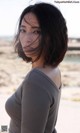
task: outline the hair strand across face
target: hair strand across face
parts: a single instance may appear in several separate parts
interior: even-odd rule
[[[44,59],[44,64],[46,65],[57,66],[63,59],[67,50],[68,37],[67,32],[67,28],[65,20],[61,12],[54,6],[50,4],[46,3],[39,3],[37,4],[31,5],[26,8],[25,8],[20,17],[19,25],[18,30],[17,37],[16,35],[15,47],[20,57],[21,57],[27,62],[32,62],[32,58],[27,57],[23,51],[21,44],[19,40],[19,30],[23,19],[24,19],[26,23],[27,21],[24,16],[28,14],[29,13],[33,13],[36,17],[38,20],[40,27],[41,41],[40,39],[39,45],[38,47],[31,50],[32,53],[37,55],[36,59],[35,61],[39,59],[42,55]]]

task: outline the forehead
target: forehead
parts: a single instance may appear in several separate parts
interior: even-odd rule
[[[39,26],[39,23],[37,18],[35,14],[31,13],[27,13],[23,18],[22,20],[22,24],[26,24],[27,23],[31,25],[32,26]]]

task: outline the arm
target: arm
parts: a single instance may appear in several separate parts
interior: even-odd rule
[[[47,121],[48,116],[50,107],[50,98],[48,94],[44,88],[41,88],[41,85],[39,85],[36,83],[38,82],[34,80],[32,83],[30,80],[26,83],[26,81],[23,86],[22,101],[22,111],[21,126],[21,133],[44,133],[45,129],[45,128]]]

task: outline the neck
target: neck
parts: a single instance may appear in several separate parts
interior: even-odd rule
[[[32,63],[32,68],[43,68],[44,66],[43,60],[41,58],[37,61]]]

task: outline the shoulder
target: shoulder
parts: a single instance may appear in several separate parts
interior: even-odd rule
[[[29,72],[25,78],[24,82],[29,83],[27,84],[31,83],[29,84],[34,84],[38,86],[43,87],[45,86],[48,87],[52,85],[53,86],[53,84],[51,84],[51,83],[46,74],[38,69],[36,68],[33,69]]]
[[[26,77],[23,84],[22,89],[22,97],[26,98],[24,97],[28,98],[29,97],[34,97],[36,99],[37,97],[37,100],[42,99],[48,100],[50,103],[53,103],[53,100],[51,92],[47,89],[46,83],[43,77],[44,76],[40,76],[42,75],[36,70],[34,69],[30,71]]]
[[[61,84],[61,77],[59,69],[57,69],[49,71],[43,71],[35,68],[31,70],[26,77],[24,81],[26,83],[34,85],[38,85],[37,86],[42,88],[46,88],[46,90],[50,91],[51,89],[52,92],[56,90],[58,89],[58,86],[62,85]],[[55,88],[57,87],[57,89]]]
[[[33,69],[26,75],[25,80],[25,81],[30,82],[34,81],[35,83],[37,79],[37,81],[38,81],[40,77],[40,75],[36,69],[35,68]]]
[[[36,69],[35,68],[33,69],[29,72],[25,78],[24,83],[24,84],[28,85],[27,84],[31,86],[35,86],[39,88],[44,88],[45,84],[46,86],[46,81],[44,76]]]
[[[32,87],[33,88],[34,87],[39,89],[42,90],[46,91],[50,96],[50,98],[53,94],[54,96],[54,93],[58,93],[59,91],[58,90],[60,89],[56,88],[55,81],[54,83],[52,79],[51,78],[53,77],[48,77],[51,75],[48,75],[45,73],[35,68],[33,69],[32,69],[26,77],[25,80],[24,84],[25,84],[26,87],[27,85]],[[55,75],[54,73],[53,75]]]
[[[53,69],[50,75],[53,81],[56,85],[59,90],[61,86],[61,73],[58,67],[54,69]]]

